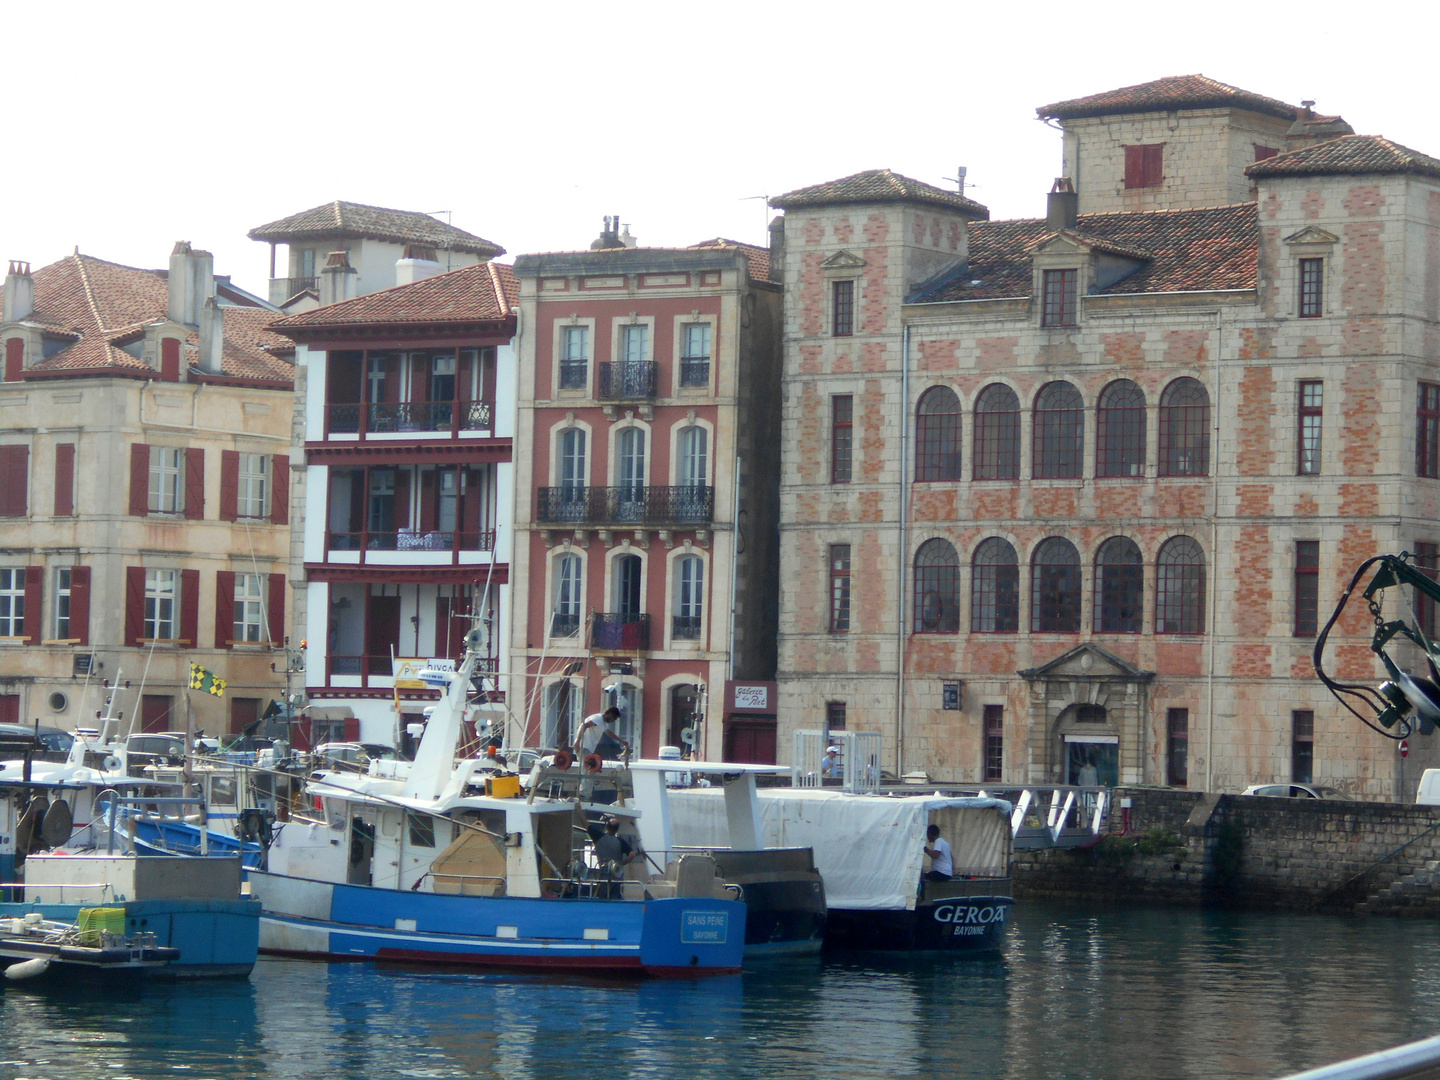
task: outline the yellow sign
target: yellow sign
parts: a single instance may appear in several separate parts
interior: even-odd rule
[[[448,670],[452,672],[455,668],[454,661],[447,658],[408,658],[394,657],[392,664],[392,669],[395,681],[394,685],[396,689],[434,689],[419,679],[419,673],[426,669]]]

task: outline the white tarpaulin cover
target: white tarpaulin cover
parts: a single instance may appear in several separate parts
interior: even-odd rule
[[[923,867],[926,826],[934,822],[952,848],[956,875],[1007,876],[1011,846],[1010,803],[991,798],[879,797],[828,791],[784,788],[758,791],[766,847],[812,847],[815,863],[824,880],[828,906],[839,909],[914,909]],[[674,844],[686,847],[728,847],[724,795],[717,790],[672,790],[669,795]]]

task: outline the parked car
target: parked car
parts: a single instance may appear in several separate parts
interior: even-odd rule
[[[1283,783],[1274,784],[1251,785],[1240,794],[1247,795],[1273,797],[1308,798],[1331,800],[1352,801],[1349,796],[1334,788],[1310,784]]]
[[[69,752],[74,741],[73,735],[58,728],[6,722],[0,724],[0,737],[8,741],[23,740],[29,738],[38,739],[46,756],[60,755],[62,760]]]

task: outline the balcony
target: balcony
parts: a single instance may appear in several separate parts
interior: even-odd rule
[[[617,362],[603,362],[598,365],[596,396],[598,400],[649,400],[655,397],[656,392],[658,363],[652,361],[621,361]]]
[[[579,633],[580,621],[580,614],[553,612],[551,618],[550,637],[555,638],[566,638],[575,636]]]
[[[627,487],[545,487],[537,490],[536,522],[547,524],[563,524],[599,527],[617,526],[666,527],[707,527],[713,519],[714,487],[696,486]]]
[[[710,370],[710,357],[683,357],[680,363],[680,385],[684,388],[705,388],[709,386]]]
[[[269,291],[271,303],[280,304],[305,291],[309,290],[318,292],[318,276],[277,278],[270,279]]]
[[[601,651],[631,653],[650,650],[650,617],[646,614],[612,613],[594,613],[591,622],[590,648]]]
[[[363,438],[370,434],[421,433],[436,433],[456,435],[462,432],[493,431],[493,404],[488,401],[442,401],[424,402],[327,404],[327,434],[356,434]]]
[[[677,615],[672,617],[672,639],[678,641],[699,641],[702,633],[702,616],[683,616]]]
[[[340,655],[332,654],[328,656],[327,685],[334,685],[335,678],[358,679],[359,683],[350,683],[346,685],[370,686],[372,678],[388,680],[394,678],[391,655]],[[500,670],[497,657],[482,657],[477,659],[474,669],[476,673],[494,674]],[[388,682],[380,685],[389,686]]]
[[[474,532],[444,531],[423,532],[407,529],[393,531],[329,532],[329,550],[334,551],[456,551],[488,552],[494,549],[495,531]]]

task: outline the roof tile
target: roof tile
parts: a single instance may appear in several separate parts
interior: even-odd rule
[[[1418,152],[1379,136],[1349,135],[1263,160],[1246,167],[1246,174],[1253,178],[1295,176],[1410,173],[1440,179],[1440,160]]]
[[[247,235],[254,240],[287,243],[298,241],[359,237],[473,253],[490,260],[504,253],[504,247],[459,229],[424,213],[384,208],[336,200],[250,230]]]
[[[291,336],[311,329],[406,323],[472,322],[505,319],[511,315],[518,301],[518,283],[511,266],[489,262],[471,266],[294,315],[269,323],[274,332]]]
[[[1041,118],[1065,119],[1173,110],[1235,107],[1291,120],[1302,112],[1298,107],[1217,81],[1200,74],[1169,77],[1043,106],[1036,110]]]
[[[919,203],[963,210],[980,218],[988,218],[989,213],[986,207],[955,192],[944,190],[884,169],[869,170],[831,181],[795,190],[771,199],[769,205],[776,208],[787,209],[796,207],[859,203]]]

